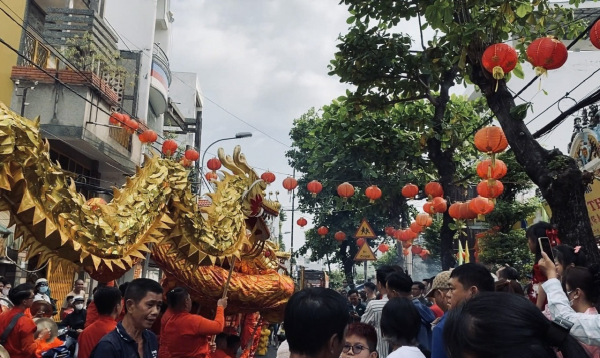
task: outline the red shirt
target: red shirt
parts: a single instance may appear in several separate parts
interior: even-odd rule
[[[44,341],[39,341],[39,342],[37,346],[36,354],[37,358],[41,358],[43,352],[45,352],[51,349],[56,348],[61,346],[65,343],[57,338],[54,338],[53,342],[48,343]]]
[[[168,309],[162,319],[161,328],[159,357],[163,358],[167,357],[180,358],[200,358],[209,356],[209,348],[207,336],[217,334],[223,331],[225,322],[224,315],[224,308],[219,306],[216,312],[215,320],[210,320],[198,315],[191,314],[188,312],[174,312],[170,309]],[[164,352],[168,352],[165,356]]]
[[[37,343],[34,339],[34,335],[37,330],[36,326],[32,319],[26,316],[22,316],[17,322],[14,328],[8,337],[4,347],[9,353],[11,358],[35,358],[36,356]],[[0,332],[3,333],[10,323],[13,317],[19,313],[24,313],[23,309],[19,307],[15,307],[0,315]]]
[[[437,318],[441,317],[445,314],[444,313],[440,307],[435,304],[433,306],[429,307],[436,317]]]
[[[89,358],[93,349],[100,340],[102,338],[107,334],[116,328],[117,322],[112,317],[104,316],[100,316],[94,323],[89,326],[79,335],[78,340],[79,347],[78,356],[80,358]]]
[[[225,351],[220,349],[216,349],[215,352],[210,353],[210,357],[213,358],[231,358]]]
[[[84,325],[84,329],[88,327],[96,321],[100,317],[96,308],[94,300],[88,305],[86,315],[86,320]]]
[[[546,282],[547,278],[541,270],[538,264],[534,264],[532,272],[532,277],[531,286],[528,290],[527,295],[529,299],[532,303],[537,304],[538,290],[542,283]],[[544,303],[544,305],[547,304],[547,299]]]

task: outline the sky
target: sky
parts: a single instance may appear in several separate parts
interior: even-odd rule
[[[335,53],[338,36],[347,32],[348,10],[336,0],[263,0],[243,1],[177,0],[170,3],[174,16],[172,46],[170,55],[171,71],[198,72],[204,98],[202,150],[214,140],[233,136],[236,132],[249,131],[253,133],[253,138],[221,143],[228,154],[236,144],[240,144],[250,165],[254,166],[259,174],[266,168],[276,173],[277,179],[269,190],[280,191],[279,199],[286,210],[291,207],[290,198],[280,184],[292,171],[285,156],[291,142],[288,135],[294,120],[313,107],[319,108],[344,93],[348,85],[339,83],[338,77],[327,76],[327,66]],[[600,68],[600,56],[595,52],[571,52],[566,66],[560,70],[550,71],[549,75],[528,88],[520,98],[533,102],[534,113],[528,115],[527,122],[591,74],[590,68]],[[566,153],[572,130],[573,121],[570,117],[562,126],[540,141],[548,148],[556,147]],[[556,105],[529,125],[532,132],[558,115],[560,109]],[[524,64],[527,79],[519,80],[513,77],[508,86],[518,92],[534,75],[530,65]],[[596,87],[597,79],[591,78],[570,95],[578,100]],[[294,224],[294,250],[298,249],[304,242],[304,231]],[[418,40],[418,23],[402,24],[401,30]],[[457,85],[452,91],[458,94],[469,94],[473,91]],[[292,224],[290,212],[283,231],[290,232]],[[562,99],[560,106],[563,110],[574,102]],[[295,221],[302,215],[310,221],[306,229],[313,226],[310,217],[296,212]],[[290,237],[287,233],[284,237],[288,250]],[[207,158],[217,150],[216,146],[210,149]],[[425,31],[425,39],[430,38],[431,32]]]
[[[282,185],[283,178],[293,173],[284,154],[292,143],[288,135],[294,120],[313,107],[318,108],[343,94],[348,86],[340,83],[338,79],[327,75],[327,66],[335,51],[338,36],[347,31],[346,19],[350,16],[345,7],[335,0],[237,1],[217,1],[180,0],[170,2],[174,16],[172,44],[170,59],[172,71],[197,72],[204,97],[202,151],[215,140],[233,136],[236,132],[247,131],[254,133],[252,138],[219,143],[229,154],[237,143],[241,145],[248,161],[261,174],[265,168],[275,172],[277,179],[268,190],[280,191],[279,199],[285,209],[291,209],[291,201]],[[304,231],[294,224],[294,249],[298,249],[304,242]],[[288,218],[283,231],[288,232],[292,230],[291,213],[287,212]],[[249,126],[213,104],[216,103],[255,128]],[[283,236],[289,250],[290,233]],[[216,145],[210,148],[207,158],[218,149]],[[295,221],[301,215],[296,212]]]

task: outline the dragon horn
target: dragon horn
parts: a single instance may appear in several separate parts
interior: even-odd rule
[[[229,155],[225,155],[223,148],[219,148],[217,153],[220,160],[223,166],[225,167],[235,174],[239,175],[243,175],[245,174],[242,169],[238,168],[231,157]]]
[[[248,164],[246,160],[245,155],[241,153],[241,148],[239,145],[235,147],[233,155],[234,160],[237,166],[242,169],[245,173],[250,175],[253,171],[253,170]]]

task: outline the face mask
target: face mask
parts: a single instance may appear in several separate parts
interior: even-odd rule
[[[76,304],[75,307],[76,310],[82,310],[84,305],[82,304]]]
[[[48,286],[40,286],[39,288],[39,292],[44,293],[46,293],[48,290]]]
[[[10,289],[6,288],[3,288],[2,291],[3,295],[7,296],[9,292]]]

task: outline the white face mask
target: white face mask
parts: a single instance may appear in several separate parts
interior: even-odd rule
[[[8,288],[4,288],[3,287],[2,292],[5,296],[8,296],[10,289]]]
[[[39,292],[44,293],[46,293],[48,290],[48,286],[40,286],[39,288]]]
[[[76,310],[82,310],[84,306],[83,304],[77,304],[74,306]]]

